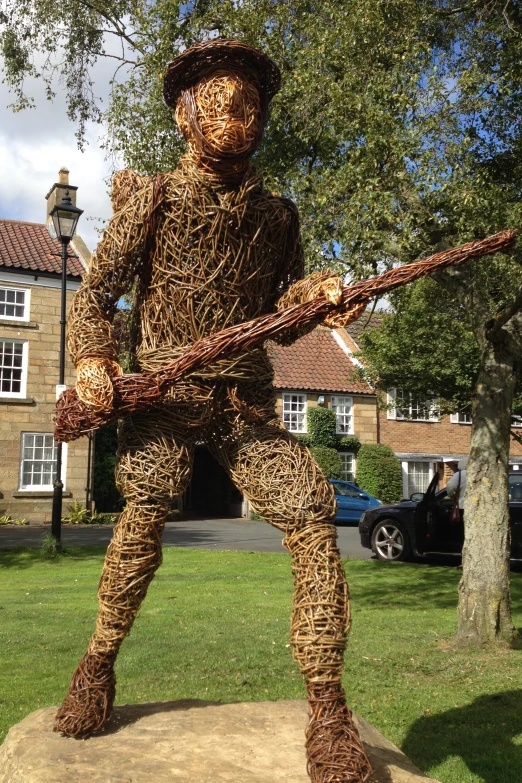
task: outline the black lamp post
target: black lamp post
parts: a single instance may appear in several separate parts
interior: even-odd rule
[[[59,392],[63,391],[65,383],[65,346],[66,324],[66,293],[67,271],[68,245],[74,235],[79,218],[84,211],[73,205],[67,189],[61,203],[54,206],[50,213],[52,218],[57,238],[61,241],[62,247],[61,315],[59,383]],[[58,443],[56,451],[56,473],[53,488],[52,523],[51,530],[53,536],[60,545],[61,539],[61,528],[63,485],[61,478],[62,468],[62,443]]]

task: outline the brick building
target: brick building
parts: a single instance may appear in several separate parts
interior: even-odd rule
[[[389,389],[386,399],[380,398],[378,408],[378,441],[391,447],[402,464],[404,497],[408,497],[414,492],[424,491],[436,470],[442,478],[440,486],[444,486],[457,469],[458,461],[469,454],[471,428],[470,414],[439,415],[436,401],[419,402],[406,392],[396,389]],[[361,349],[358,339],[362,326],[362,319],[347,328],[346,343],[353,352]],[[518,469],[522,462],[522,446],[512,437],[510,453],[510,462],[513,469]],[[513,417],[512,427],[522,428],[522,422],[519,417]],[[369,325],[377,324],[383,316],[376,314]]]
[[[2,219],[0,223],[0,515],[7,514],[15,519],[24,518],[33,523],[50,522],[54,476],[55,452],[53,437],[53,417],[59,372],[61,275],[61,245],[54,235],[51,220],[41,224]],[[65,446],[63,456],[64,506],[73,498],[85,504],[86,490],[90,485],[88,473],[89,439],[83,438]],[[76,237],[69,247],[67,290],[68,305],[87,267],[89,252],[80,237]],[[76,188],[68,185],[68,171],[62,168],[58,179],[47,195],[47,215],[68,189],[73,203],[76,199]],[[74,369],[67,355],[65,368],[67,386],[74,386]]]

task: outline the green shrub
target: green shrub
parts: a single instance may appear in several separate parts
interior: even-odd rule
[[[24,526],[30,524],[26,519],[22,518],[13,519],[8,514],[3,514],[0,518],[0,525],[17,525]]]
[[[312,443],[311,439],[309,435],[295,435],[296,439],[305,446],[309,448],[311,447]]]
[[[364,444],[359,448],[357,463],[357,481],[361,489],[376,497],[385,503],[390,503],[398,501],[402,498],[402,471],[400,463],[391,448],[383,444]]]
[[[117,523],[117,515],[113,514],[109,512],[101,512],[92,515],[91,517],[87,517],[84,521],[88,524],[105,525],[109,525]]]
[[[339,442],[335,432],[336,428],[336,417],[335,412],[330,409],[319,407],[308,409],[307,417],[308,423],[307,428],[311,443],[314,447],[323,447],[337,450]]]
[[[342,436],[338,442],[338,449],[341,451],[348,451],[357,453],[361,446],[361,444],[357,436]]]
[[[328,479],[342,479],[342,464],[336,449],[322,446],[311,446],[310,451],[315,460]]]
[[[84,508],[80,502],[75,500],[67,506],[68,515],[62,516],[62,524],[81,524],[87,521],[88,512],[86,508]]]
[[[52,534],[51,532],[45,532],[41,541],[41,553],[43,558],[48,559],[55,559],[62,555],[65,555],[66,553],[62,546]]]

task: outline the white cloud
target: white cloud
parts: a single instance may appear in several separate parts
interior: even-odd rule
[[[107,180],[114,168],[114,162],[106,160],[104,151],[100,149],[99,139],[103,134],[103,127],[92,123],[87,126],[87,144],[83,153],[79,151],[75,135],[76,127],[66,116],[65,95],[60,85],[56,85],[56,99],[51,102],[47,100],[41,80],[30,80],[28,91],[35,99],[36,108],[14,113],[7,107],[13,99],[5,84],[0,83],[0,217],[40,223],[45,221],[45,196],[57,178],[59,169],[64,166],[70,170],[69,182],[77,187],[77,206],[84,210],[77,230],[91,251],[96,247],[100,237],[95,227],[101,227],[111,214]],[[101,60],[94,67],[95,93],[103,97],[103,105],[107,104],[109,83],[114,71],[113,61]],[[0,74],[3,65],[0,59]]]
[[[35,138],[29,139],[17,138],[0,132],[0,217],[41,223],[45,222],[46,212],[45,197],[53,183],[57,181],[59,169],[64,166],[70,170],[69,180],[71,185],[78,185],[77,204],[84,211],[77,230],[91,251],[95,248],[99,236],[96,230],[110,217],[111,211],[107,185],[105,181],[110,172],[110,167],[94,137],[84,153],[79,151],[73,134],[61,141],[44,138],[40,141]]]

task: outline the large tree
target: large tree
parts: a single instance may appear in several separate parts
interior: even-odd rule
[[[160,97],[165,63],[185,46],[212,35],[235,36],[264,49],[281,65],[284,87],[273,103],[272,118],[259,156],[269,186],[295,198],[300,209],[308,266],[332,266],[356,279],[395,264],[404,263],[439,248],[477,238],[518,223],[522,176],[522,62],[520,56],[522,11],[517,0],[285,0],[204,0],[186,3],[159,0],[73,0],[59,6],[46,0],[4,0],[0,17],[0,34],[5,76],[14,93],[16,108],[31,105],[25,89],[31,75],[45,79],[51,94],[60,74],[69,99],[69,114],[78,121],[80,142],[87,118],[105,122],[106,143],[142,174],[174,166],[184,146]],[[483,262],[444,276],[444,284],[476,315],[473,330],[478,341],[483,374],[477,388],[469,478],[478,538],[466,542],[472,560],[465,555],[461,608],[467,624],[466,638],[480,640],[510,634],[510,625],[498,587],[470,567],[494,573],[506,548],[507,451],[513,371],[519,352],[520,250],[509,259]],[[110,57],[117,69],[108,110],[103,113],[95,98],[90,76],[95,61]],[[481,525],[495,504],[500,510],[491,525],[498,528],[495,566],[486,563],[480,536]]]
[[[383,391],[393,386],[404,388],[423,401],[435,397],[440,412],[467,411],[473,416],[465,501],[465,543],[463,551],[463,573],[460,586],[457,640],[464,644],[512,638],[514,632],[510,611],[509,570],[510,535],[508,505],[508,462],[512,411],[521,412],[521,395],[522,319],[520,296],[512,293],[522,282],[519,267],[498,260],[489,266],[478,264],[440,276],[440,284],[432,279],[422,280],[392,297],[392,311],[384,315],[381,323],[361,336],[366,378]],[[510,277],[514,277],[511,295],[509,290]]]

